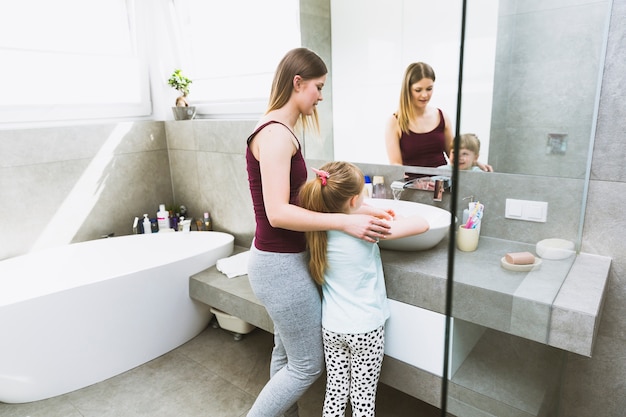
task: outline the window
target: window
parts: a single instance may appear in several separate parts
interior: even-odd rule
[[[150,115],[150,109],[148,81],[136,43],[133,0],[101,0],[97,1],[71,0],[21,0],[4,7],[0,17],[0,59],[3,64],[0,68],[0,110],[3,121],[19,122]]]
[[[167,81],[172,71],[178,67],[193,80],[189,98],[200,115],[218,117],[257,114],[265,110],[276,65],[286,51],[300,45],[299,0],[274,0],[267,2],[255,0],[20,0],[3,7],[0,17],[0,106],[0,127],[12,123],[46,122],[127,117],[159,117],[174,103],[173,92]]]
[[[267,105],[273,75],[279,61],[288,50],[300,46],[299,0],[273,0],[269,2],[250,0],[217,1],[213,0],[181,0],[175,2],[184,45],[182,60],[186,62],[188,76],[194,80],[189,97],[200,113],[216,115],[262,113]]]

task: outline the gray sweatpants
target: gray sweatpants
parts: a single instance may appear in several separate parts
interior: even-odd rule
[[[248,268],[248,276],[254,293],[264,305],[273,321],[275,336],[275,345],[273,349],[270,368],[270,379],[257,398],[247,417],[298,417],[297,401],[321,374],[324,366],[323,346],[321,329],[321,299],[316,285],[310,275],[307,266],[306,253],[291,254],[266,252],[258,250],[253,245],[250,252]]]

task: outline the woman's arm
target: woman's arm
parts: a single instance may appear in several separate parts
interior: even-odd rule
[[[260,163],[261,175],[263,187],[263,195],[267,217],[272,226],[297,231],[310,231],[339,230],[356,237],[370,241],[387,237],[389,226],[386,221],[371,215],[365,215],[351,216],[339,213],[322,213],[310,211],[289,203],[291,159],[296,150],[291,133],[285,128],[279,125],[270,125],[257,134],[252,143],[253,153]]]
[[[442,111],[444,118],[445,128],[444,126],[445,144],[445,150],[446,154],[449,158],[451,154],[451,150],[453,149],[453,143],[454,139],[453,128],[449,118],[446,113]]]
[[[385,130],[385,143],[388,156],[389,163],[393,165],[402,165],[402,158],[401,154],[399,140],[400,142],[401,132],[396,116],[392,115],[389,119],[386,125]]]

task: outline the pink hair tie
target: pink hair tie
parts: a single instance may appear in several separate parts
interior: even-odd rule
[[[329,173],[325,171],[312,168],[312,169],[321,180],[322,184],[322,186],[326,186],[327,184],[327,179],[328,179],[330,175]]]

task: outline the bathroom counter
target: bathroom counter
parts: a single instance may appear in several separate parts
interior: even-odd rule
[[[534,245],[486,237],[481,237],[478,249],[472,253],[455,250],[454,277],[452,311],[455,318],[586,356],[591,355],[600,319],[611,259],[607,257],[582,253],[563,260],[543,260],[539,270],[527,272],[515,272],[503,269],[499,262],[506,252],[534,251]],[[381,250],[389,299],[437,312],[445,315],[448,240],[444,239],[439,245],[429,251],[409,252]],[[192,297],[238,317],[260,328],[272,332],[273,326],[261,303],[253,294],[246,275],[229,279],[214,267],[193,276],[190,282],[190,293]],[[236,246],[234,254],[249,249]]]
[[[540,416],[558,397],[558,377],[563,361],[559,358],[565,350],[590,357],[599,322],[611,259],[583,253],[562,261],[544,260],[539,270],[528,272],[514,272],[502,269],[500,259],[506,252],[533,251],[535,246],[481,236],[478,249],[474,252],[455,251],[453,302],[454,330],[469,326],[483,329],[461,355],[454,358],[459,365],[451,364],[448,394],[448,411],[457,415],[483,410],[499,415]],[[444,314],[447,282],[448,240],[444,240],[430,251],[406,252],[381,250],[389,299]],[[247,275],[229,278],[214,266],[190,277],[190,297],[226,312],[269,332],[273,332],[272,322],[264,307],[252,292]],[[381,382],[437,407],[441,406],[442,377],[386,354],[380,378]],[[492,390],[494,377],[499,381],[497,393]],[[235,247],[233,255],[249,249],[242,247]],[[459,347],[453,341],[452,352]],[[538,366],[525,367],[530,362]]]
[[[189,281],[190,285],[189,292],[191,298],[223,311],[268,332],[273,333],[273,323],[264,307],[252,291],[247,275],[229,278],[214,266],[191,276]],[[441,390],[441,377],[386,355],[380,377],[381,382],[422,400],[436,406],[440,406]],[[245,247],[235,246],[233,255],[250,249]]]
[[[501,267],[500,260],[506,253],[526,251],[535,253],[534,245],[481,236],[478,249],[472,253],[455,250],[454,277],[452,309],[453,317],[586,356],[591,356],[595,334],[597,333],[611,260],[607,257],[587,254],[579,254],[563,260],[543,260],[539,269],[528,272],[513,272]],[[381,251],[389,298],[440,313],[445,315],[445,300],[447,280],[448,240],[444,239],[441,243],[431,250],[420,252]]]
[[[264,307],[252,291],[247,275],[230,278],[217,270],[216,265],[190,277],[190,285],[189,292],[191,298],[223,311],[257,327],[267,331],[273,334],[273,323]],[[249,249],[235,245],[232,255],[243,252]]]

